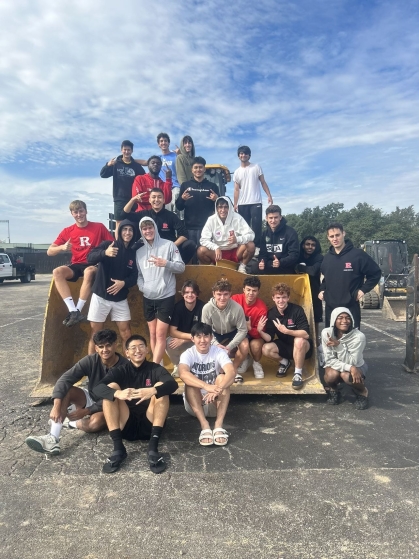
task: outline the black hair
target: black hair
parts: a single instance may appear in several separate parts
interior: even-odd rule
[[[310,240],[316,243],[316,247],[311,256],[313,256],[321,253],[321,246],[319,241],[316,237],[311,235],[307,235],[307,236],[303,238],[300,244],[300,258],[304,258],[305,254],[304,245],[307,240]]]
[[[342,233],[344,232],[344,228],[342,224],[339,222],[333,222],[329,224],[327,228],[327,233],[332,229],[339,229]]]
[[[160,156],[157,155],[153,155],[149,157],[147,161],[147,166],[152,159],[156,159],[160,161],[160,163],[162,162]]]
[[[343,311],[337,315],[335,322],[333,326],[333,334],[335,339],[338,339],[338,333],[339,331],[336,326],[336,321],[339,316],[344,313],[349,315],[350,321],[350,326],[347,331],[346,333],[348,333],[352,331],[353,329],[353,320],[350,315],[349,312]]]
[[[157,192],[163,195],[164,197],[164,193],[162,189],[158,187],[154,187],[149,191],[149,195],[150,194],[154,192]]]
[[[145,338],[142,336],[138,334],[134,334],[126,340],[125,344],[125,348],[128,349],[129,346],[132,341],[137,340],[142,341],[147,347],[147,342]]]
[[[187,135],[185,136],[184,137],[182,141],[184,145],[186,139],[187,140],[193,145],[193,141],[191,137],[192,136]]]
[[[194,293],[195,293],[198,297],[200,293],[200,289],[199,286],[195,280],[186,280],[182,286],[180,291],[182,295],[184,295],[185,289],[188,288],[192,288]]]
[[[104,329],[97,332],[93,335],[93,341],[96,346],[98,346],[107,343],[114,344],[117,340],[117,335],[115,331],[110,329]]]
[[[243,287],[247,286],[260,289],[261,285],[261,283],[260,279],[256,276],[245,277],[243,284]]]
[[[200,335],[211,335],[212,333],[212,327],[209,325],[202,322],[198,322],[193,325],[191,329],[191,336],[194,337]]]
[[[170,145],[170,138],[168,134],[163,132],[162,132],[158,134],[157,139],[157,143],[159,143],[160,139],[163,138],[167,139]]]
[[[281,208],[277,205],[271,205],[267,207],[265,213],[267,215],[275,213],[279,213],[282,217],[282,212]]]
[[[238,157],[240,153],[243,153],[247,155],[251,156],[251,151],[249,147],[244,145],[242,146],[240,146],[237,151],[237,153]]]
[[[205,166],[206,165],[206,161],[203,157],[199,156],[197,156],[193,159],[192,163],[192,167],[195,164],[201,164]]]
[[[221,203],[224,205],[226,204],[229,205],[228,202],[229,201],[224,198],[226,197],[218,197],[216,201],[216,208],[218,208]]]
[[[123,147],[130,147],[132,151],[134,149],[134,145],[131,141],[127,140],[123,140],[121,144],[121,151]]]

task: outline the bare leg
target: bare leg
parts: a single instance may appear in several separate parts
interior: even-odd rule
[[[202,430],[206,429],[210,429],[209,422],[205,416],[202,404],[202,394],[200,389],[195,387],[185,386],[185,396],[189,404],[196,416],[200,424]],[[211,443],[212,439],[205,438],[207,439],[202,439],[202,443]]]
[[[98,269],[94,266],[90,266],[85,269],[83,276],[83,281],[82,285],[80,289],[80,293],[79,297],[83,300],[87,300],[91,293],[91,288],[94,282],[95,277]]]
[[[153,319],[152,321],[147,322],[149,330],[150,338],[150,346],[152,354],[154,355],[154,352],[156,344],[156,335],[157,319]]]
[[[160,363],[165,353],[167,335],[168,335],[169,324],[163,322],[158,319],[156,321],[155,344],[153,351],[153,361],[156,363]]]
[[[255,362],[259,362],[262,356],[262,348],[264,344],[264,340],[262,339],[254,339],[250,340],[250,352]]]
[[[304,364],[306,354],[310,347],[309,343],[306,339],[302,338],[294,338],[293,356],[295,368],[302,369]]]
[[[93,336],[98,332],[103,329],[104,325],[104,323],[94,322],[90,321],[91,331],[91,336],[89,340],[88,349],[88,354],[90,355],[95,353],[95,345],[93,340]]]
[[[55,286],[60,296],[64,299],[72,296],[69,285],[68,286],[67,280],[72,279],[74,275],[73,271],[67,266],[61,266],[53,270],[53,275]]]
[[[88,418],[84,418],[76,421],[76,425],[78,429],[88,433],[98,432],[106,428],[106,422],[105,417],[103,412],[97,412]]]
[[[170,403],[169,396],[163,396],[157,399],[154,395],[150,400],[150,402],[146,414],[147,417],[154,427],[163,427],[167,417]],[[160,381],[153,386],[158,386],[162,384]]]
[[[131,334],[130,321],[116,321],[117,326],[118,328],[122,343],[122,352],[124,355],[125,351],[125,344],[127,340],[131,337]]]
[[[332,390],[336,390],[337,384],[340,382],[341,378],[340,372],[330,367],[326,367],[325,369],[324,380],[325,384]]]
[[[249,341],[246,337],[239,345],[233,361],[233,365],[236,372],[237,370],[247,357],[249,353]]]
[[[363,396],[368,396],[368,390],[363,382],[358,383],[354,383],[350,381],[350,373],[346,372],[341,372],[340,376],[345,383],[351,386],[354,390],[354,391]],[[360,373],[362,374],[361,370]]]
[[[269,343],[265,343],[262,347],[262,354],[267,357],[271,359],[279,361],[283,358],[279,355],[278,349],[275,343],[271,342],[267,342]]]
[[[239,262],[243,261],[243,264],[247,264],[252,258],[254,256],[255,250],[255,246],[253,242],[249,242],[245,245],[240,245],[237,250],[237,259]]]
[[[215,421],[214,428],[222,428],[226,413],[228,408],[230,397],[230,388],[225,388],[222,392],[217,398],[216,402],[217,406],[217,416]],[[216,385],[221,384],[224,380],[223,376],[219,375],[217,378],[215,383]],[[218,434],[216,438],[221,442],[225,442],[225,438]]]
[[[119,226],[121,222],[122,221],[116,221],[115,224],[115,229],[114,234],[116,241],[118,238],[118,234]]]
[[[112,431],[116,429],[123,429],[128,420],[129,416],[129,409],[125,401],[120,400],[116,399],[112,401],[104,399],[103,402],[103,411],[107,426],[109,431]],[[120,390],[120,386],[115,383],[111,383],[109,386],[115,389]]]
[[[214,263],[215,261],[215,251],[214,251],[202,246],[198,246],[200,247],[197,250],[197,257],[200,263],[206,265],[210,265]]]

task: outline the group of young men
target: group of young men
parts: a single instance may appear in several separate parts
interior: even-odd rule
[[[359,331],[360,321],[359,299],[379,281],[381,270],[364,251],[353,247],[340,223],[331,223],[326,234],[332,246],[323,258],[319,241],[308,235],[299,244],[297,232],[288,226],[279,206],[274,205],[261,168],[250,163],[250,150],[246,145],[238,149],[241,166],[235,174],[234,204],[228,197],[220,196],[216,185],[205,179],[205,159],[196,156],[191,136],[182,137],[180,155],[169,153],[169,136],[163,133],[157,137],[163,155],[150,157],[147,162],[132,159],[133,144],[125,140],[121,147],[122,155],[108,162],[101,171],[101,177],[113,176],[114,210],[117,227],[114,238],[102,224],[89,222],[85,203],[77,199],[69,205],[75,224],[63,230],[48,250],[49,255],[72,251],[72,264],[54,269],[55,284],[69,311],[63,323],[68,328],[85,319],[81,311],[91,292],[92,296],[88,316],[92,331],[88,355],[60,377],[54,389],[49,435],[27,437],[26,443],[34,450],[54,455],[60,452],[59,437],[63,425],[91,432],[108,427],[114,448],[103,467],[105,473],[116,472],[127,456],[123,440],[149,439],[148,458],[151,471],[158,474],[167,467],[157,445],[169,410],[169,396],[179,388],[174,377],[179,376],[185,384],[184,400],[186,410],[197,418],[201,426],[199,442],[203,446],[228,444],[228,434],[223,425],[233,383],[241,383],[252,358],[254,378],[263,379],[262,355],[278,362],[277,377],[285,377],[293,360],[292,388],[302,389],[304,361],[312,356],[314,343],[321,345],[325,363],[325,384],[331,405],[339,403],[338,382],[350,384],[355,393],[357,410],[368,406],[368,392],[364,383],[367,368],[363,358],[366,337]],[[234,294],[228,281],[220,280],[213,286],[212,297],[207,303],[199,299],[200,289],[193,277],[182,285],[180,301],[175,304],[176,277],[195,256],[203,264],[211,264],[221,259],[237,262],[239,271],[250,274],[244,280],[242,293]],[[259,298],[263,274],[292,274],[306,272],[310,277],[316,331],[311,333],[303,307],[290,302],[290,287],[280,282],[272,288],[272,308]],[[143,295],[144,315],[148,325],[152,361],[147,361],[148,346],[144,337],[131,334],[131,314],[127,299],[129,290],[136,283]],[[117,333],[103,328],[108,316],[117,324],[126,357],[116,353]],[[269,205],[266,212],[267,227],[262,231],[260,188],[267,193]],[[81,276],[83,280],[77,304],[73,299],[67,282],[76,282]],[[172,377],[161,364],[165,351],[175,367]],[[84,376],[88,377],[88,391],[73,386]],[[325,326],[320,339],[319,324],[322,320],[322,299],[325,303]],[[184,213],[184,221],[167,207],[168,203]],[[182,180],[181,185],[173,179],[175,169]],[[214,429],[209,426],[209,417],[215,417]],[[146,176],[143,167],[146,163],[150,172]]]

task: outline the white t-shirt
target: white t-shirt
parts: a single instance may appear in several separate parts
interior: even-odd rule
[[[200,380],[208,384],[214,384],[217,377],[225,365],[232,363],[226,351],[216,346],[211,345],[208,353],[204,354],[199,353],[194,345],[181,354],[179,364],[185,364],[189,366],[190,372]]]
[[[240,189],[238,204],[240,205],[257,204],[262,204],[261,185],[259,178],[264,173],[258,164],[252,164],[252,163],[245,167],[239,167],[234,173],[234,182],[239,183]]]

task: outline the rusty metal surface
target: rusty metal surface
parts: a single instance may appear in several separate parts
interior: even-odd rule
[[[383,301],[382,314],[383,318],[403,322],[406,320],[406,296],[401,296],[399,297],[384,297]]]
[[[53,387],[58,378],[77,361],[86,355],[90,333],[90,323],[83,323],[67,329],[62,323],[68,312],[52,281],[49,292],[43,328],[40,375],[36,386],[31,395],[35,397],[47,397],[51,395]],[[194,279],[198,282],[201,292],[200,298],[206,302],[212,297],[212,285],[224,276],[232,285],[234,293],[241,293],[245,275],[231,269],[220,266],[191,266],[186,266],[185,273],[177,275],[177,286],[178,292],[186,279]],[[255,380],[251,367],[245,375],[243,384],[232,386],[232,392],[239,394],[273,394],[277,393],[292,394],[297,392],[291,388],[293,366],[289,369],[287,377],[280,379],[276,378],[277,363],[263,358],[262,365],[265,371],[265,379]],[[309,282],[306,273],[297,275],[260,276],[262,284],[260,296],[270,308],[273,304],[271,294],[271,287],[279,282],[284,282],[291,287],[291,301],[303,307],[309,321],[311,332],[314,333],[314,320]],[[133,333],[138,333],[149,339],[147,324],[144,317],[142,295],[135,285],[130,291],[128,299],[132,317],[131,326]],[[323,385],[319,382],[317,360],[317,349],[314,344],[313,356],[305,362],[304,373],[304,387],[296,393],[311,394],[324,393]],[[81,283],[80,279],[77,283],[69,283],[73,298],[77,300]],[[104,327],[116,329],[116,325],[108,319]],[[172,366],[166,355],[165,364],[170,371]],[[83,309],[83,314],[88,315],[88,302]],[[184,390],[180,382],[179,393]],[[179,292],[176,299],[180,298]]]

